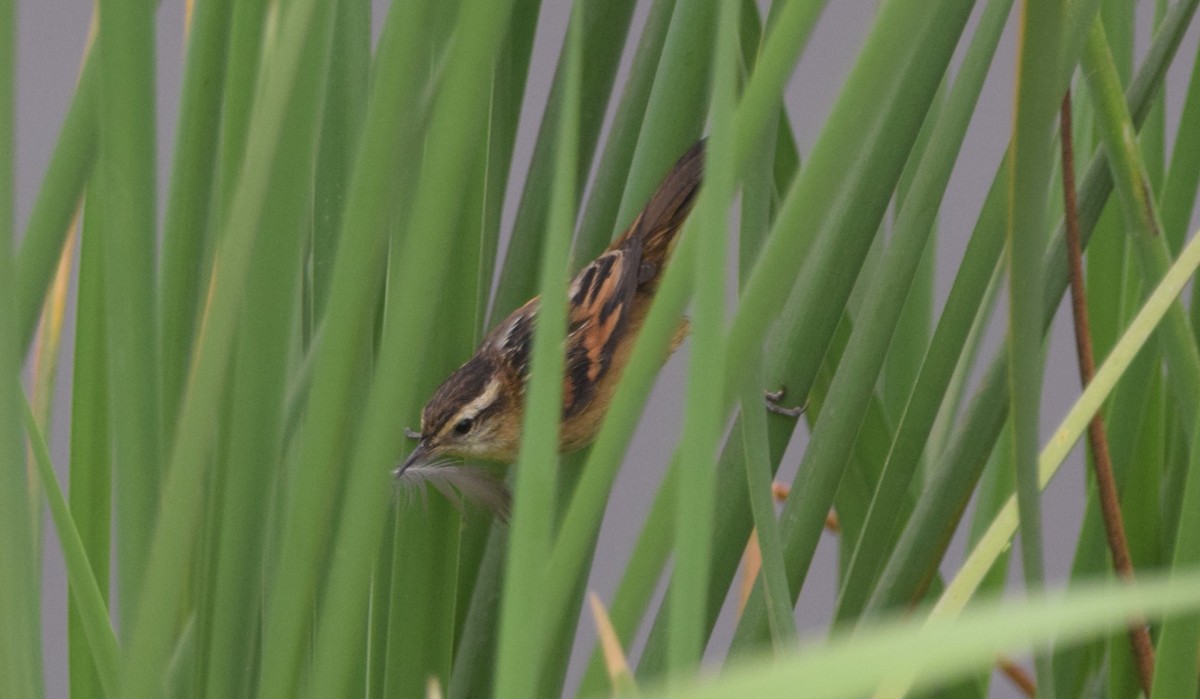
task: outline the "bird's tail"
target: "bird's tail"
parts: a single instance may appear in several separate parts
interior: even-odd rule
[[[648,263],[651,277],[657,277],[672,251],[674,242],[694,204],[703,173],[705,141],[700,139],[682,155],[661,183],[639,215],[624,233],[612,244],[611,248],[619,247],[635,236],[640,239],[643,263]]]

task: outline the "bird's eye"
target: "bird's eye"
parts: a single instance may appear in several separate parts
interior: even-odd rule
[[[459,435],[465,435],[473,428],[473,420],[469,418],[463,418],[458,421],[453,428],[455,433]]]

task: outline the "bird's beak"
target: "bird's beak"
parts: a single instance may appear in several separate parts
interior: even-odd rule
[[[402,464],[393,471],[393,476],[398,478],[409,468],[414,465],[421,463],[427,459],[430,453],[426,440],[422,439],[408,456]]]

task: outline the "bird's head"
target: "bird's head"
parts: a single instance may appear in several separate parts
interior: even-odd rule
[[[519,384],[505,375],[502,365],[483,354],[477,354],[448,377],[438,388],[422,410],[421,427],[418,444],[405,461],[396,471],[397,476],[412,465],[431,462],[443,457],[458,457],[512,463],[516,458],[520,437],[522,410]]]

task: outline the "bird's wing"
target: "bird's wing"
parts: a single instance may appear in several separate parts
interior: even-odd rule
[[[604,253],[576,275],[569,290],[569,318],[564,394],[564,415],[569,417],[581,411],[589,402],[599,381],[610,368],[617,345],[626,332],[637,288],[640,260],[640,246],[635,244]]]
[[[532,350],[532,333],[540,303],[539,298],[536,297],[511,313],[491,334],[487,342],[492,343],[501,359],[512,369],[515,374],[523,379],[528,377],[529,361]]]
[[[606,252],[580,271],[573,280],[569,289],[568,331],[564,383],[564,417],[571,417],[588,405],[597,384],[610,367],[618,343],[625,333],[637,288],[640,260],[640,247],[634,242],[621,249]],[[508,367],[524,380],[528,377],[533,331],[540,305],[536,297],[515,311],[492,332],[488,340]]]

